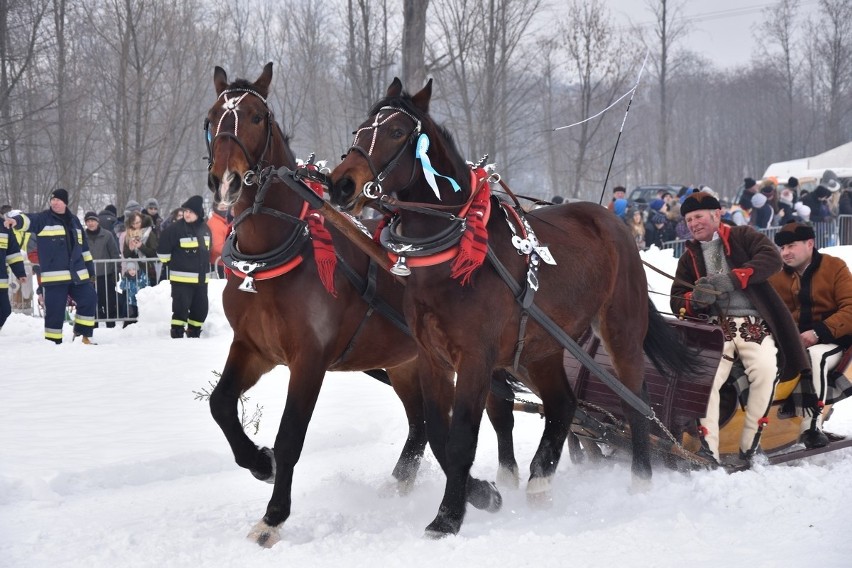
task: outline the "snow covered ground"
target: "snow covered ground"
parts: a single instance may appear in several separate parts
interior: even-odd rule
[[[406,436],[404,414],[391,389],[361,374],[330,373],[324,385],[293,485],[293,511],[275,548],[261,549],[244,538],[263,513],[272,488],[237,466],[205,403],[194,400],[193,392],[205,388],[223,366],[232,337],[220,303],[221,281],[211,285],[211,314],[201,340],[173,340],[168,337],[169,303],[167,284],[140,292],[141,322],[126,329],[97,329],[95,347],[70,342],[70,327],[61,347],[42,340],[42,320],[14,314],[0,333],[3,372],[0,405],[0,567],[228,566],[374,567],[486,566],[500,568],[567,566],[706,567],[849,566],[848,531],[852,515],[852,450],[848,449],[789,465],[760,467],[732,476],[718,471],[682,474],[657,468],[650,492],[631,495],[629,464],[573,465],[565,454],[555,479],[553,505],[545,510],[528,507],[523,489],[503,489],[504,508],[496,515],[470,509],[460,535],[437,542],[423,539],[423,530],[435,515],[443,489],[443,474],[428,452],[411,495],[387,498],[382,491]],[[271,447],[285,400],[288,370],[281,367],[263,378],[249,394],[248,407],[262,406],[261,428],[254,440]],[[534,415],[516,415],[516,450],[524,474],[541,435],[542,421]],[[486,421],[483,427],[474,475],[494,479],[497,461],[495,435]],[[852,403],[841,404],[829,424],[832,431],[852,436]],[[644,258],[673,273],[674,261],[668,252],[650,252]],[[670,284],[657,274],[649,274],[652,288],[666,292]],[[845,248],[828,252],[852,257]],[[653,296],[665,308],[667,299]]]

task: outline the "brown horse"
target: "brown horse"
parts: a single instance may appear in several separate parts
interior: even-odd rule
[[[419,345],[418,366],[427,407],[427,430],[431,446],[446,444],[447,484],[437,517],[426,529],[430,537],[458,533],[465,513],[465,484],[474,458],[480,421],[492,371],[511,368],[542,398],[546,419],[544,435],[531,464],[528,494],[547,491],[575,412],[576,399],[567,382],[562,363],[563,347],[543,323],[525,316],[537,309],[547,314],[558,329],[576,340],[589,326],[602,338],[627,397],[647,401],[643,378],[644,350],[656,364],[684,370],[690,361],[680,357],[676,338],[649,300],[644,270],[636,247],[623,222],[603,207],[589,203],[544,207],[524,216],[520,207],[504,207],[488,195],[490,184],[481,168],[471,168],[461,157],[448,133],[430,118],[431,81],[419,92],[410,97],[395,78],[384,97],[371,110],[369,119],[358,128],[353,144],[341,164],[331,173],[333,202],[356,211],[375,198],[395,214],[382,233],[382,242],[397,260],[397,271],[411,270],[405,292],[404,313]],[[623,406],[631,428],[634,480],[650,480],[649,421],[625,400]],[[440,379],[449,368],[457,373],[454,398],[444,391],[452,387]]]
[[[230,83],[224,70],[217,66],[213,78],[217,97],[208,114],[206,126],[210,158],[209,185],[217,200],[234,206],[234,230],[223,255],[235,270],[229,277],[223,296],[224,310],[234,333],[226,365],[210,399],[211,412],[231,446],[237,464],[250,470],[256,478],[275,484],[264,517],[252,530],[248,537],[267,547],[279,541],[279,527],[290,515],[292,476],[304,443],[306,432],[326,371],[386,370],[392,385],[404,405],[409,426],[407,438],[393,473],[403,493],[412,485],[426,444],[423,403],[416,372],[416,345],[400,317],[404,287],[384,270],[376,270],[366,255],[331,228],[329,241],[323,242],[322,222],[286,184],[261,179],[264,166],[297,168],[293,153],[266,102],[273,70],[270,62],[255,82],[240,80]],[[240,426],[237,399],[269,371],[282,363],[290,368],[287,401],[273,449],[257,447]],[[495,398],[489,410],[501,444],[501,469],[518,476],[511,445],[512,402]],[[477,508],[499,510],[500,496],[491,483],[472,479],[468,498]],[[326,267],[335,258],[331,271]]]

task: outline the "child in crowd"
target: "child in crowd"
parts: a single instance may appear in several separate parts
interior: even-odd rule
[[[126,292],[126,300],[128,308],[128,314],[129,320],[125,322],[124,327],[136,322],[138,315],[137,294],[140,289],[148,286],[148,279],[145,271],[139,272],[137,262],[131,261],[126,263],[125,270],[119,286],[123,293]]]

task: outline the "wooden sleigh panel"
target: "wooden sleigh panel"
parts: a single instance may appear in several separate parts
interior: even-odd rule
[[[646,357],[645,364],[645,377],[651,405],[656,415],[669,430],[677,435],[694,426],[696,420],[706,414],[707,402],[715,373],[720,361],[724,338],[718,326],[692,321],[671,319],[667,322],[675,328],[681,338],[681,343],[672,345],[672,349],[695,349],[701,362],[700,372],[690,375],[679,375],[673,379],[662,376]],[[610,388],[591,373],[566,351],[563,360],[565,370],[574,391],[580,400],[610,412],[621,421],[624,417],[621,407],[621,400]],[[598,338],[591,335],[580,345],[609,371],[613,372],[610,357]],[[589,412],[599,418],[603,413]]]

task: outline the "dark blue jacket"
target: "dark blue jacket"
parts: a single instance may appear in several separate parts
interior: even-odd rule
[[[50,209],[36,213],[21,214],[11,218],[16,221],[16,228],[33,233],[36,237],[42,284],[46,286],[72,283],[81,283],[89,280],[95,276],[95,269],[82,226],[78,218],[66,210],[65,214],[59,216]]]
[[[12,232],[0,223],[0,289],[4,290],[9,288],[7,265],[11,268],[14,274],[18,278],[25,277],[24,258],[17,240]]]

